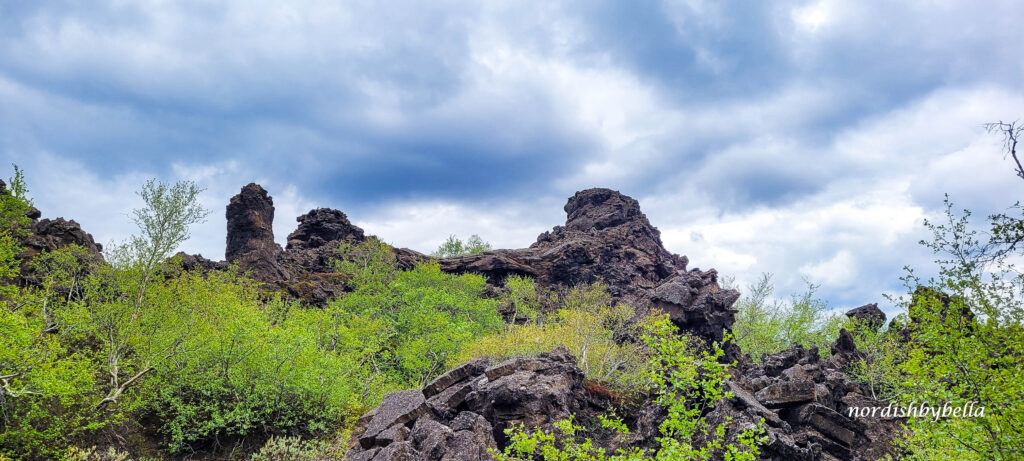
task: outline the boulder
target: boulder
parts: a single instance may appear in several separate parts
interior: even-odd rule
[[[717,272],[713,270],[702,272],[695,270],[677,275],[656,287],[650,296],[651,307],[665,311],[673,323],[681,329],[713,341],[722,342],[724,332],[730,331],[735,319],[735,312],[731,307],[741,295],[737,291],[721,289],[717,282]]]
[[[414,420],[426,411],[425,399],[423,393],[418,389],[391,393],[385,396],[382,402],[376,409],[365,430],[359,438],[360,445],[365,448],[369,448],[378,443],[385,445],[393,440],[381,436],[390,428],[397,425],[404,425]]]
[[[816,396],[816,390],[814,381],[804,379],[792,381],[780,381],[772,384],[762,389],[755,394],[756,399],[768,408],[777,408],[788,407],[814,401]]]

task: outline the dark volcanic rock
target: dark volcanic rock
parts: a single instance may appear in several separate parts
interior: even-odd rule
[[[640,210],[638,201],[610,189],[589,189],[576,193],[565,206],[566,223],[540,235],[529,248],[513,250],[499,250],[445,259],[440,262],[442,269],[449,272],[474,272],[486,275],[492,283],[501,284],[507,276],[515,274],[534,277],[542,286],[556,288],[600,281],[608,285],[610,294],[618,300],[628,302],[642,310],[651,307],[666,310],[678,326],[711,340],[722,340],[722,330],[731,328],[734,316],[731,306],[739,296],[738,292],[719,288],[716,271],[687,270],[687,257],[672,254],[664,248],[658,231]]]
[[[253,182],[242,188],[241,192],[232,198],[226,209],[227,227],[227,243],[225,255],[228,263],[237,263],[240,269],[248,271],[255,280],[271,283],[291,279],[290,275],[277,261],[282,248],[274,242],[273,227],[274,211],[273,200],[262,187]]]
[[[227,242],[225,254],[226,260],[230,263],[250,253],[259,253],[272,256],[279,252],[280,248],[274,241],[273,227],[274,211],[273,200],[263,188],[257,184],[251,183],[242,188],[239,194],[232,197],[226,209],[227,231]]]
[[[735,397],[713,410],[723,417],[728,416],[739,426],[763,417],[766,419],[769,441],[762,449],[762,458],[774,460],[816,460],[820,459],[865,460],[879,459],[894,453],[891,443],[898,431],[899,421],[895,419],[875,418],[853,419],[846,415],[850,406],[885,406],[889,404],[870,397],[870,391],[847,376],[846,370],[850,361],[863,356],[856,348],[851,334],[844,329],[832,348],[835,355],[825,361],[819,358],[817,349],[807,350],[799,346],[776,354],[765,355],[760,365],[747,364],[729,386]],[[765,417],[764,411],[750,402],[751,396],[764,407],[773,408],[778,418]]]
[[[887,318],[885,314],[878,308],[877,303],[871,303],[847,311],[845,315],[851,319],[874,330],[880,328],[885,322]]]
[[[102,246],[94,241],[92,235],[83,231],[78,223],[73,220],[68,221],[62,218],[44,219],[34,222],[31,227],[31,233],[23,242],[30,255],[37,254],[46,251],[52,251],[72,244],[82,246],[97,259],[101,259]]]
[[[371,412],[371,421],[363,432],[355,434],[359,442],[347,455],[347,459],[364,459],[368,451],[387,448],[389,441],[381,436],[383,429],[398,424],[412,428],[407,441],[418,454],[416,460],[473,460],[488,459],[487,449],[504,446],[504,430],[514,423],[521,423],[529,427],[551,429],[553,423],[587,407],[587,392],[584,387],[582,371],[576,366],[576,358],[563,347],[531,359],[513,359],[487,369],[484,359],[477,359],[454,369],[431,384],[431,394],[415,419],[395,418],[396,414],[409,415],[409,408],[421,408],[415,396],[403,397],[401,405],[390,394],[381,405]],[[420,391],[406,391],[421,395]],[[453,400],[452,395],[462,395]]]
[[[288,236],[287,250],[300,249],[318,248],[333,242],[345,242],[358,243],[366,239],[363,230],[351,224],[344,213],[338,210],[323,208],[319,208],[297,218],[299,224],[297,229]]]
[[[325,208],[317,209],[297,218],[299,227],[289,235],[287,249],[283,250],[274,241],[273,227],[274,209],[272,197],[258,184],[249,184],[232,198],[226,210],[228,232],[226,253],[227,263],[237,263],[241,270],[249,272],[252,277],[311,305],[325,305],[329,300],[342,295],[346,287],[342,276],[335,273],[331,263],[336,257],[335,250],[340,242],[358,243],[366,240],[363,230],[351,224],[343,212]],[[406,269],[427,258],[408,249],[394,249],[397,267]],[[216,271],[224,266],[199,257],[185,258],[185,267]]]
[[[206,272],[226,269],[228,267],[227,263],[219,261],[213,261],[206,258],[199,254],[195,255],[187,254],[183,252],[179,252],[174,256],[181,259],[182,270],[191,271],[197,270],[201,272]]]
[[[515,358],[487,367],[485,359],[476,359],[460,366],[431,383],[425,409],[414,419],[395,419],[394,414],[408,412],[387,410],[396,404],[388,399],[361,420],[384,421],[355,434],[354,448],[346,455],[349,460],[370,459],[397,443],[416,460],[458,459],[463,460],[488,459],[487,448],[503,449],[508,443],[503,429],[521,422],[526,428],[552,430],[552,423],[574,414],[577,422],[585,422],[617,404],[588,390],[575,358],[562,347],[536,358]],[[762,460],[873,460],[893,453],[891,443],[900,423],[895,419],[874,418],[854,419],[846,415],[850,406],[884,406],[888,403],[869,398],[867,390],[844,375],[843,365],[832,359],[820,360],[817,350],[797,348],[764,357],[775,367],[788,364],[783,370],[767,374],[764,366],[751,365],[733,372],[736,377],[725,384],[733,396],[720,402],[706,415],[711,425],[727,421],[727,440],[733,440],[743,430],[763,419],[769,442],[762,446]],[[657,448],[658,427],[666,416],[665,411],[649,396],[622,416],[630,429],[629,436],[589,433],[597,447]],[[418,399],[402,408],[419,408]]]
[[[425,399],[421,390],[410,390],[388,394],[377,408],[373,416],[359,440],[360,445],[365,448],[373,447],[379,441],[383,445],[394,438],[383,438],[378,441],[378,436],[383,433],[389,428],[396,425],[403,425],[417,418],[426,411]]]
[[[779,408],[793,406],[808,402],[814,401],[816,396],[815,382],[804,379],[793,381],[781,381],[770,385],[762,389],[755,394],[755,398],[765,406],[769,408]]]
[[[658,308],[668,313],[672,322],[682,329],[716,341],[722,341],[724,331],[730,331],[735,319],[734,312],[731,307],[740,296],[737,291],[721,289],[717,283],[717,272],[713,270],[702,272],[696,270],[680,274],[655,288],[650,296],[651,307]]]
[[[565,207],[567,218],[566,223],[540,235],[535,243],[528,248],[515,250],[499,250],[441,260],[442,269],[451,272],[475,272],[487,275],[493,282],[500,283],[510,274],[533,275],[541,284],[567,286],[601,281],[607,284],[612,295],[618,297],[645,298],[647,290],[686,269],[687,259],[664,250],[660,237],[660,232],[650,224],[639,208],[637,201],[610,189],[590,189],[574,194]]]

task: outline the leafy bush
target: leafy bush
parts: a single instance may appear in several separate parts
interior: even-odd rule
[[[331,447],[324,442],[316,440],[307,440],[296,437],[273,437],[256,453],[251,457],[249,461],[324,461],[343,458],[332,453]]]
[[[758,444],[765,442],[764,431],[760,425],[743,429],[737,437],[736,443],[726,442],[725,435],[731,419],[716,425],[710,423],[703,417],[719,401],[730,396],[724,390],[724,381],[729,378],[728,366],[718,362],[724,353],[716,343],[710,351],[695,345],[694,340],[681,336],[665,316],[649,322],[643,339],[652,352],[648,365],[651,388],[657,393],[657,402],[665,408],[668,416],[660,426],[659,449],[653,452],[633,447],[619,447],[613,455],[592,443],[591,439],[583,437],[583,428],[572,423],[572,419],[555,424],[558,433],[540,430],[530,433],[521,425],[514,425],[506,430],[511,444],[501,453],[495,453],[496,459],[508,461],[522,459],[563,460],[636,460],[705,460],[710,459],[755,460],[759,453]],[[619,433],[629,431],[620,421],[602,418],[602,426],[614,428]]]
[[[955,407],[972,401],[985,408],[984,417],[969,418],[913,419],[908,420],[909,434],[904,443],[914,459],[1020,459],[1024,454],[1024,385],[1020,364],[1024,359],[1024,276],[1010,261],[1020,251],[1000,239],[1006,236],[997,232],[985,239],[981,232],[971,227],[967,210],[957,217],[947,197],[945,223],[925,222],[933,234],[932,240],[921,242],[937,254],[938,275],[924,283],[910,271],[904,279],[911,294],[896,301],[906,309],[908,342],[893,360],[898,363],[900,398],[905,402],[946,402]],[[996,228],[1004,223],[994,216],[990,222]]]
[[[491,250],[491,245],[483,240],[479,235],[474,234],[464,241],[451,234],[446,241],[439,246],[437,250],[432,255],[440,258],[445,258],[469,254],[475,254]]]
[[[749,287],[749,293],[736,304],[737,312],[733,332],[737,344],[758,363],[763,354],[776,353],[798,344],[808,347],[818,347],[820,353],[824,356],[829,353],[829,346],[836,338],[841,328],[845,326],[846,319],[839,315],[828,313],[826,303],[815,295],[817,286],[809,284],[806,291],[800,295],[792,297],[788,303],[771,300],[774,289],[771,283],[771,274],[764,274],[758,283]]]
[[[454,275],[442,272],[437,263],[423,263],[408,271],[395,271],[393,251],[387,245],[372,239],[355,247],[340,247],[343,258],[337,265],[338,270],[351,278],[353,292],[331,303],[329,310],[346,341],[336,341],[340,345],[357,348],[365,353],[375,368],[402,387],[420,387],[441,373],[451,357],[459,351],[462,345],[501,328],[503,323],[497,311],[497,301],[482,297],[487,279],[477,274]]]
[[[254,436],[289,433],[320,434],[345,420],[347,406],[357,391],[336,372],[359,364],[350,358],[321,348],[316,335],[306,323],[312,316],[298,315],[305,310],[291,305],[296,314],[275,319],[275,314],[286,309],[278,299],[263,304],[255,284],[227,272],[202,275],[190,272],[153,288],[153,308],[172,310],[202,321],[192,322],[185,319],[168,320],[187,329],[189,333],[182,337],[173,360],[158,368],[150,379],[140,386],[131,409],[143,418],[159,422],[157,430],[172,453],[197,449]]]
[[[635,328],[628,323],[634,314],[634,309],[628,305],[612,303],[605,285],[598,283],[574,287],[560,300],[563,307],[524,324],[511,324],[503,332],[482,338],[466,346],[449,364],[453,365],[474,357],[484,356],[499,359],[521,356],[534,356],[564,345],[578,358],[580,367],[589,378],[614,384],[621,390],[636,390],[643,382],[646,354],[641,346],[634,343],[617,341],[615,337]],[[514,305],[535,312],[540,304],[532,279],[511,278],[510,296]]]

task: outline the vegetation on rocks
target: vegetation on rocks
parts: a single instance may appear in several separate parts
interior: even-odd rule
[[[452,237],[431,257],[367,236],[338,210],[318,209],[304,215],[284,250],[273,241],[273,200],[260,186],[250,183],[228,208],[229,250],[226,263],[174,253],[193,225],[206,218],[195,184],[147,182],[139,193],[146,206],[131,213],[138,234],[104,252],[71,220],[40,221],[18,168],[0,192],[0,459],[66,459],[83,460],[197,458],[323,460],[354,456],[436,458],[445,453],[490,453],[499,459],[800,459],[825,452],[838,459],[890,456],[913,459],[1021,459],[1024,442],[1024,277],[1014,264],[1024,252],[1024,221],[1018,204],[978,225],[947,202],[945,220],[926,224],[934,236],[923,243],[937,254],[935,276],[923,280],[908,268],[905,295],[891,300],[903,312],[889,324],[874,304],[848,319],[830,314],[813,287],[788,301],[776,301],[767,275],[736,304],[739,292],[719,285],[717,271],[687,269],[688,259],[668,252],[634,199],[607,189],[583,190],[568,200],[566,224],[544,233],[527,249],[494,251],[476,235],[465,242]],[[984,417],[857,420],[841,413],[850,407],[891,403],[961,406],[973,402],[984,407]],[[1008,154],[1016,160],[1016,125],[994,127],[1007,136]]]

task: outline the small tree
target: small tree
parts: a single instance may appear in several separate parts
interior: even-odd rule
[[[432,255],[440,258],[445,258],[471,254],[476,254],[493,249],[490,244],[482,239],[479,235],[473,234],[464,242],[453,234],[449,236],[447,240],[439,246],[437,250]]]
[[[106,349],[106,364],[110,387],[109,394],[99,402],[98,408],[116,402],[121,394],[161,362],[173,356],[188,333],[190,323],[195,320],[181,313],[147,308],[147,289],[161,265],[181,243],[189,238],[189,227],[204,220],[208,212],[199,205],[197,198],[202,190],[190,181],[178,182],[172,186],[150,179],[139,193],[146,206],[133,210],[131,216],[141,232],[111,250],[110,255],[115,268],[107,273],[112,284],[98,284],[94,289],[105,290],[112,286],[128,297],[100,296],[112,300],[89,309]]]

